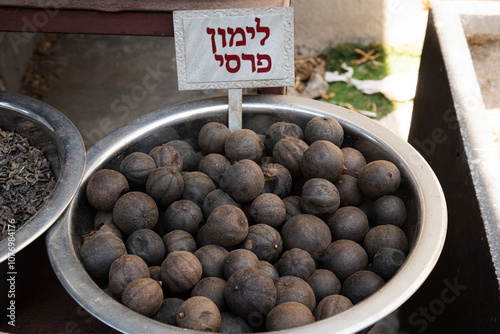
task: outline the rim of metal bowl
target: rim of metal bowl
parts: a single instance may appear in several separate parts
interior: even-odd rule
[[[15,239],[16,237],[15,253],[19,252],[52,226],[67,207],[78,190],[84,174],[86,153],[83,141],[77,129],[67,117],[52,107],[38,100],[19,94],[0,90],[0,109],[9,110],[51,132],[58,151],[60,162],[60,168],[55,187],[39,209],[29,220],[16,230]],[[8,242],[5,238],[0,244],[0,263],[8,258]]]
[[[289,113],[298,112],[314,116],[321,115],[333,117],[339,120],[344,127],[366,131],[369,137],[379,145],[396,153],[404,163],[418,186],[416,190],[423,202],[419,213],[422,217],[422,222],[412,250],[402,268],[390,281],[377,292],[347,311],[334,317],[316,322],[303,327],[286,330],[287,333],[301,333],[305,331],[319,333],[328,332],[335,328],[335,333],[355,333],[369,327],[401,306],[423,283],[437,262],[445,241],[447,222],[447,212],[443,193],[435,174],[423,158],[407,143],[378,123],[354,112],[319,101],[287,96],[245,96],[243,100],[243,112],[260,111],[264,110],[269,113],[285,109]],[[84,308],[103,322],[119,331],[130,333],[142,333],[147,329],[147,333],[202,333],[163,324],[134,312],[105,294],[84,270],[72,241],[74,230],[71,213],[75,208],[76,197],[70,207],[51,230],[47,238],[47,244],[50,261],[60,281],[73,298]],[[101,140],[88,150],[87,167],[82,185],[96,171],[112,158],[109,153],[115,154],[139,137],[144,137],[153,132],[162,125],[206,113],[227,111],[227,98],[213,98],[164,108],[140,118],[118,129]]]

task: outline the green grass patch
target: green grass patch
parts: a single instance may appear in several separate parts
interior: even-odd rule
[[[342,74],[346,71],[340,66],[345,63],[354,70],[353,77],[360,80],[380,80],[389,75],[399,73],[403,73],[414,70],[417,70],[420,62],[421,48],[414,46],[405,46],[397,47],[374,44],[367,45],[356,43],[349,43],[340,45],[327,51],[324,56],[326,63],[326,67],[327,71],[337,71]],[[327,94],[335,93],[334,98],[324,100],[337,105],[345,106],[350,106],[357,110],[365,110],[376,111],[377,116],[374,118],[379,119],[394,110],[402,106],[405,102],[393,102],[388,100],[383,94],[379,93],[368,95],[343,82],[335,82],[329,84],[329,89]],[[372,57],[361,63],[357,64],[355,63],[363,58],[363,53],[367,54]]]

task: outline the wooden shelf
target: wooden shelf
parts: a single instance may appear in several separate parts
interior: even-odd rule
[[[220,9],[241,8],[287,7],[291,5],[291,0],[174,0],[167,1],[161,0],[140,1],[136,0],[86,0],[82,1],[64,0],[48,0],[43,2],[36,0],[0,0],[0,31],[11,32],[51,33],[94,34],[119,35],[161,36],[174,36],[172,11],[180,10]],[[262,94],[273,94],[286,95],[286,87],[274,87],[258,90]]]
[[[60,33],[108,34],[127,35],[173,36],[172,11],[179,10],[215,9],[242,8],[279,7],[290,6],[290,0],[214,0],[210,1],[194,0],[176,0],[172,1],[156,0],[143,1],[131,0],[118,1],[114,0],[101,1],[95,0],[80,1],[64,0],[50,0],[41,2],[36,0],[0,0],[0,31]]]

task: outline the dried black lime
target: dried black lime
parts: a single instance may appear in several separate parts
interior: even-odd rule
[[[182,158],[183,164],[183,171],[192,171],[197,168],[198,160],[196,153],[191,145],[187,141],[181,140],[173,140],[164,144],[170,146],[176,149],[180,154]]]
[[[285,204],[286,214],[285,218],[285,222],[289,220],[292,217],[296,215],[305,213],[302,209],[301,204],[301,200],[300,196],[288,196],[283,199],[283,203]]]
[[[253,131],[248,129],[241,129],[235,131],[229,135],[225,142],[225,148],[224,146],[225,156],[231,161],[237,161],[245,159],[251,160],[255,162],[259,162],[262,156],[264,148],[264,144],[260,140],[259,136]]]
[[[275,122],[270,126],[266,132],[264,142],[265,146],[267,150],[268,154],[272,154],[275,146],[278,141],[286,137],[292,137],[304,140],[304,134],[302,128],[296,124],[288,122]]]
[[[408,253],[408,240],[404,232],[398,227],[394,225],[380,225],[373,228],[367,233],[364,239],[363,246],[371,260],[379,250],[384,247],[400,249],[402,251],[406,254]]]
[[[161,307],[163,300],[163,292],[161,287],[161,283],[150,278],[137,278],[129,283],[124,289],[121,296],[121,300],[124,305],[137,312],[148,317],[154,315]]]
[[[220,311],[224,311],[228,308],[225,300],[224,289],[225,291],[226,280],[216,277],[207,277],[201,279],[195,287],[191,290],[191,296],[203,296],[208,298],[214,302],[217,306]]]
[[[228,159],[224,156],[216,153],[212,153],[205,156],[201,159],[199,163],[198,170],[199,171],[207,175],[213,181],[215,185],[218,185],[222,176],[225,171],[231,164]]]
[[[341,282],[342,282],[355,272],[366,269],[368,266],[368,256],[365,250],[357,243],[351,240],[343,239],[335,241],[328,246],[322,256],[320,262],[321,267],[329,270],[333,272]]]
[[[225,293],[226,301],[229,308],[233,313],[247,320],[252,317],[265,317],[271,309],[275,306],[276,300],[276,291],[273,280],[264,272],[256,268],[245,268],[237,271],[229,278],[226,284]]]
[[[203,213],[206,218],[208,218],[214,209],[218,206],[228,204],[241,208],[241,205],[232,198],[231,196],[220,189],[217,189],[207,194],[203,203]]]
[[[202,225],[204,226],[201,226],[196,236],[196,242],[199,248],[200,247],[208,245],[213,245],[217,244],[213,241],[208,232],[209,232],[209,229],[207,229],[206,225]]]
[[[200,331],[211,332],[217,332],[220,326],[221,320],[220,312],[215,303],[206,297],[200,296],[195,296],[188,299],[179,307],[176,322],[179,327]]]
[[[321,215],[330,214],[336,211],[340,205],[340,195],[335,185],[326,179],[320,178],[313,178],[306,181],[302,188],[301,201],[301,208],[307,213],[314,215]]]
[[[123,240],[123,235],[120,229],[113,223],[101,223],[101,224],[91,231],[87,233],[83,236],[84,242],[88,239],[100,234],[102,234],[109,233],[114,235]]]
[[[283,330],[297,327],[306,325],[314,322],[315,319],[312,313],[308,307],[301,303],[295,302],[287,302],[275,306],[269,313],[266,319],[266,327],[268,331],[272,331]]]
[[[392,248],[381,248],[375,255],[372,262],[373,270],[376,273],[380,276],[386,281],[387,281],[397,272],[404,262],[406,258],[406,256],[404,252],[398,249]]]
[[[371,271],[366,270],[362,270],[353,274],[347,278],[344,282],[341,290],[341,294],[349,298],[354,305],[363,300],[371,295],[381,288],[385,283],[383,279],[375,273]]]
[[[161,269],[161,266],[150,266],[149,268],[148,266],[150,273],[150,277],[157,281],[161,281],[160,273]]]
[[[227,333],[231,334],[242,333],[254,333],[253,327],[248,324],[244,319],[236,315],[231,312],[221,312],[221,325],[219,329],[219,333]]]
[[[123,159],[120,165],[120,170],[122,174],[126,177],[128,181],[130,186],[136,188],[145,186],[148,176],[154,171],[157,166],[153,158],[149,155],[145,153],[139,152],[133,152]]]
[[[130,201],[126,210],[115,205],[115,214],[122,213],[117,225],[123,230],[129,228],[127,243],[143,230],[163,237],[162,243],[168,255],[160,265],[148,267],[149,277],[161,281],[164,293],[181,298],[192,297],[185,302],[180,299],[165,299],[153,318],[166,323],[200,331],[245,332],[287,329],[314,321],[313,310],[318,320],[338,314],[375,291],[398,270],[408,251],[408,241],[401,229],[397,230],[406,211],[394,194],[401,180],[397,166],[383,159],[368,165],[361,151],[348,147],[340,149],[343,139],[343,129],[334,118],[318,116],[310,120],[303,132],[299,125],[281,122],[269,126],[269,122],[254,123],[252,127],[231,134],[225,125],[213,122],[205,125],[199,133],[188,140],[197,145],[195,149],[187,141],[175,140],[156,148],[154,155],[158,161],[181,161],[184,171],[180,174],[184,187],[180,196],[161,205],[162,221],[153,228],[143,227],[136,233],[134,224],[122,225],[125,218],[140,216],[136,201]],[[146,164],[156,161],[151,157],[137,152],[125,157],[122,169],[135,187],[141,187],[140,182],[149,171]],[[98,237],[112,238],[116,242],[113,227],[114,216],[99,209],[95,224],[100,230],[87,235],[84,245]],[[121,286],[134,278],[136,268],[132,266],[109,276]],[[156,182],[151,181],[150,187],[169,189],[160,179]],[[165,195],[159,193],[154,199],[161,201]],[[146,287],[142,295],[147,296],[149,284],[143,283]],[[368,216],[373,229],[369,232]],[[227,308],[232,311],[219,314]],[[128,195],[120,194],[120,200]]]
[[[278,279],[279,278],[279,274],[275,266],[270,263],[266,261],[261,260],[260,262],[259,260],[259,269],[263,271],[274,281]]]
[[[214,182],[205,174],[201,172],[195,171],[183,173],[184,186],[184,190],[180,198],[190,200],[195,203],[201,208],[203,207],[203,203],[205,198],[208,194],[216,189]]]
[[[166,289],[171,292],[176,293],[187,291],[194,287],[199,281],[202,275],[202,267],[200,261],[191,253],[187,251],[174,251],[168,255],[162,263],[161,268],[161,279]]]
[[[307,280],[307,282],[311,287],[314,292],[317,304],[324,298],[330,295],[337,294],[339,293],[341,288],[341,284],[339,280],[333,272],[329,270],[325,269],[316,269],[312,274]]]
[[[121,296],[123,289],[132,281],[137,278],[145,278],[150,277],[150,271],[145,261],[136,255],[130,254],[125,254],[114,261],[111,266],[109,272],[109,288],[112,293],[117,296]]]
[[[322,220],[314,215],[306,214],[301,214],[293,217],[284,224],[281,233],[285,250],[289,250],[295,248],[299,248],[308,252],[315,260],[319,260],[324,251],[330,244],[332,240],[330,230],[327,224]]]
[[[148,195],[152,197],[159,206],[166,207],[181,197],[184,190],[184,180],[181,173],[170,167],[160,167],[151,173],[147,180],[145,190]]]
[[[262,193],[272,193],[280,197],[280,198],[284,198],[290,194],[292,187],[292,177],[288,169],[281,165],[277,163],[262,163],[261,159],[261,167],[265,180],[265,184]]]
[[[118,199],[118,200],[113,208],[113,220],[123,233],[129,235],[140,229],[152,229],[156,224],[158,220],[159,214],[158,208],[154,200],[148,195],[144,193],[135,191],[127,193]]]
[[[174,202],[167,208],[163,217],[158,224],[162,224],[162,230],[166,233],[176,230],[182,230],[194,235],[196,234],[199,228],[204,222],[202,211],[198,205],[189,200],[180,199]]]
[[[317,321],[325,319],[331,317],[347,310],[352,307],[353,307],[353,303],[346,297],[342,295],[338,294],[334,294],[326,297],[318,304],[314,314]]]
[[[244,268],[259,268],[259,258],[252,252],[248,250],[244,249],[236,249],[229,252],[229,253],[224,260],[223,267],[224,276],[227,280],[233,274],[237,271]]]
[[[316,267],[315,261],[307,251],[297,248],[292,249],[284,252],[277,263],[276,267],[280,276],[296,276],[301,278],[307,280],[314,271]]]
[[[109,169],[102,169],[93,174],[93,175],[88,182],[86,188],[86,196],[91,206],[101,211],[112,211],[115,204],[119,197],[130,190],[127,179],[120,172]]]
[[[238,202],[243,203],[249,202],[255,199],[262,191],[264,189],[265,181],[263,173],[260,167],[254,161],[246,159],[238,161],[229,167],[224,174],[220,182],[220,186],[223,191],[229,194],[232,198]]]
[[[167,298],[163,300],[160,308],[152,317],[152,319],[159,321],[168,325],[176,326],[177,324],[176,320],[179,307],[185,301],[179,298]]]
[[[407,216],[407,212],[406,207],[403,200],[396,196],[392,195],[385,195],[375,200],[372,205],[370,213],[370,222],[374,225],[381,225],[390,224],[402,227],[406,220]]]
[[[358,178],[361,170],[366,164],[366,160],[362,153],[354,148],[349,147],[345,147],[341,149],[344,156],[344,164],[345,168],[343,172],[344,174],[352,176]]]
[[[314,142],[319,140],[323,140],[331,142],[337,146],[341,146],[343,142],[344,138],[344,131],[340,123],[335,119],[331,117],[320,116],[316,116],[309,121],[306,125],[304,130],[304,134],[306,142],[310,145]]]
[[[278,259],[283,248],[283,242],[280,233],[274,228],[265,224],[257,224],[249,227],[248,235],[242,243],[241,246],[242,248],[253,252],[259,259],[273,263]]]
[[[167,255],[175,251],[187,251],[193,253],[197,250],[197,246],[196,242],[193,236],[189,233],[185,231],[181,230],[175,230],[166,234],[162,237],[163,243],[165,247]]]
[[[286,216],[286,212],[285,205],[281,199],[277,195],[270,193],[263,193],[256,197],[252,202],[250,208],[249,215],[253,223],[258,224],[266,224],[276,228],[280,227],[284,221]]]
[[[208,245],[198,248],[194,253],[200,262],[202,266],[202,277],[215,277],[224,278],[223,267],[225,259],[229,251],[222,247],[217,245]]]
[[[300,167],[302,174],[307,178],[323,178],[328,180],[331,182],[335,182],[343,172],[344,168],[344,157],[339,147],[329,141],[319,140],[312,143],[304,153],[300,163]]]
[[[210,122],[204,125],[203,125],[198,134],[198,142],[200,147],[205,154],[215,153],[224,154],[224,147],[226,140],[230,135],[230,131],[226,125],[218,122]]]
[[[171,168],[176,171],[181,172],[183,169],[183,161],[181,156],[179,152],[174,147],[165,145],[161,145],[154,148],[149,152],[149,156],[151,156],[155,163],[157,167],[167,167]]]
[[[94,237],[83,243],[80,249],[80,258],[85,268],[91,277],[97,280],[107,280],[109,277],[109,270],[113,262],[121,256],[126,254],[126,247],[122,240],[111,234],[102,234]]]
[[[362,210],[357,207],[351,206],[346,206],[340,208],[326,219],[326,221],[331,231],[333,240],[346,239],[352,240],[358,243],[362,243],[366,234],[369,230],[369,224],[367,216]]]
[[[359,175],[359,184],[362,191],[365,195],[371,198],[377,198],[386,195],[394,194],[401,182],[401,175],[399,169],[392,162],[385,160],[377,160],[367,164],[361,171]]]
[[[338,179],[334,183],[339,193],[340,197],[340,206],[357,206],[361,205],[364,199],[364,196],[359,185],[358,179],[349,175],[340,175]]]
[[[298,302],[303,304],[309,308],[313,313],[316,307],[316,300],[314,292],[311,286],[304,280],[298,277],[294,276],[283,276],[274,281],[275,287],[277,292],[277,296],[276,305],[281,304],[287,302]]]
[[[274,162],[282,165],[288,169],[290,173],[294,178],[302,175],[301,168],[300,164],[304,153],[309,147],[303,140],[293,137],[285,137],[277,142],[273,150],[272,154]]]
[[[238,207],[231,205],[222,205],[215,208],[207,219],[206,223],[202,228],[205,233],[205,237],[210,239],[214,243],[220,246],[225,247],[235,246],[244,240],[248,233],[248,221],[243,211]]]
[[[144,260],[148,266],[160,265],[164,258],[165,254],[165,247],[161,237],[157,233],[150,229],[139,229],[134,232],[127,238],[126,243],[126,247],[129,254],[133,254],[138,256]]]

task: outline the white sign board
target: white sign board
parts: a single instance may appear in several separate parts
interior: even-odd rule
[[[278,7],[270,8],[176,11],[173,15],[179,90],[210,89],[219,89],[290,86],[295,85],[294,72],[294,44],[293,21],[293,7]]]

